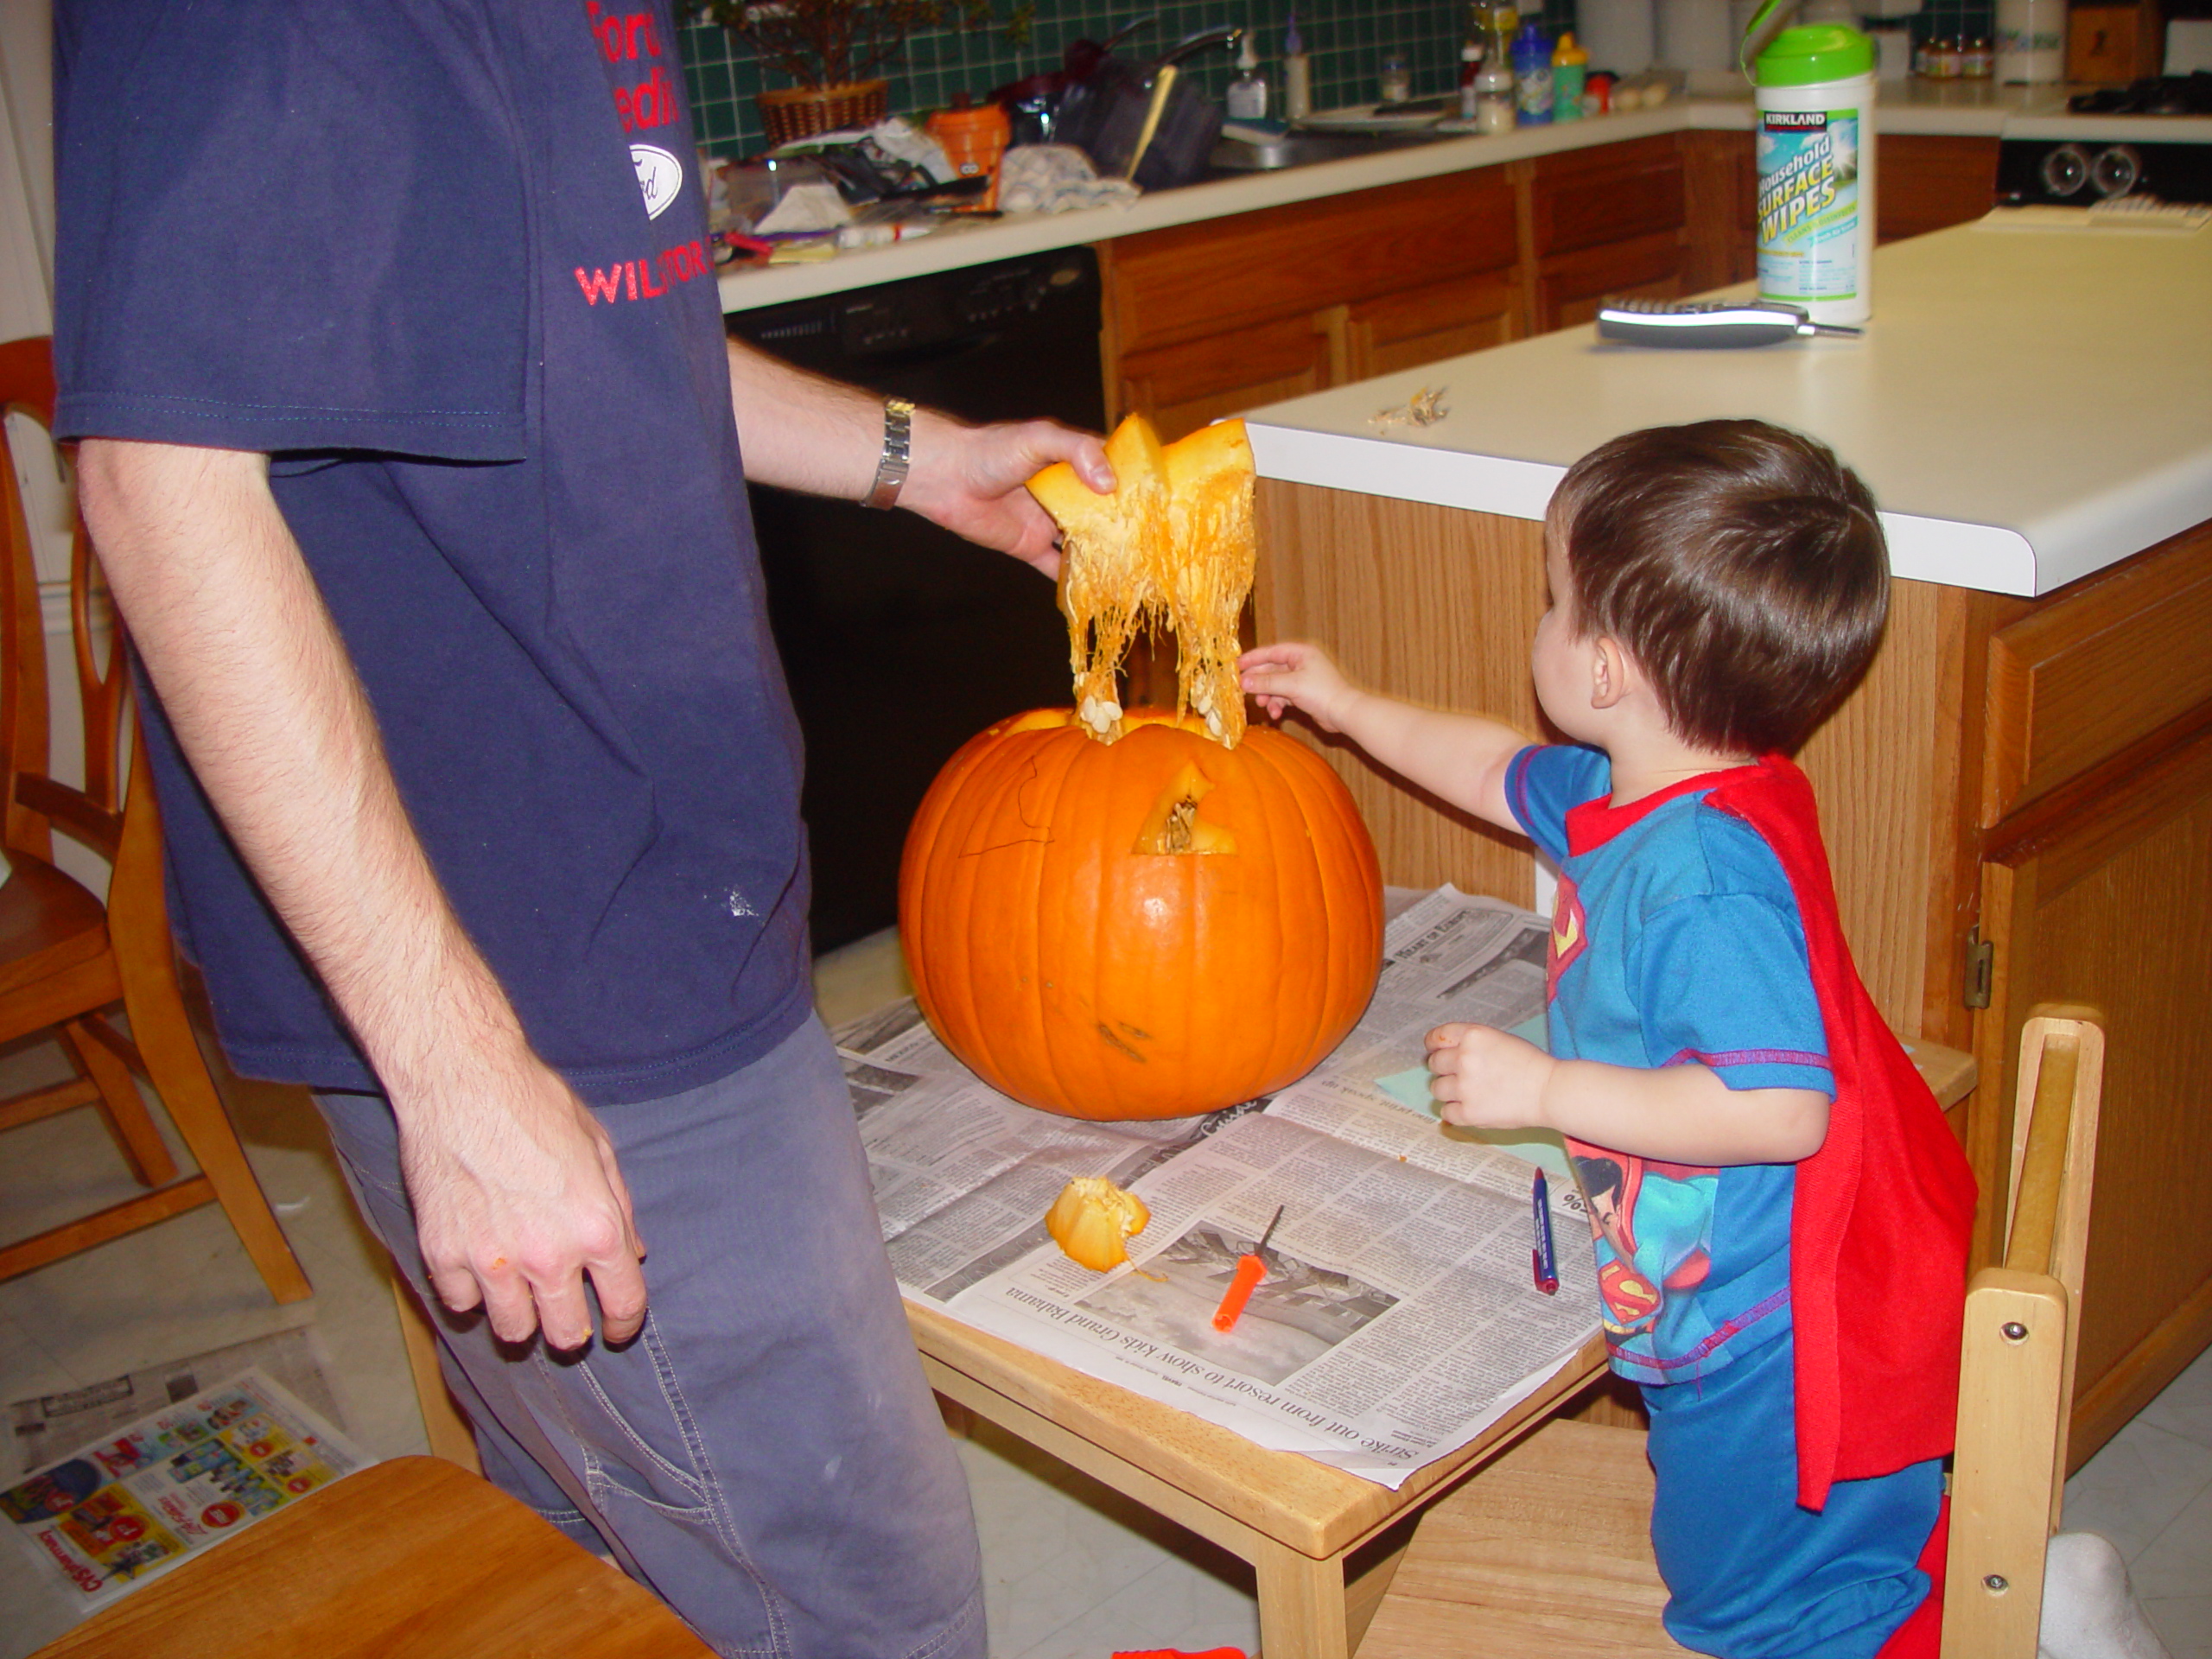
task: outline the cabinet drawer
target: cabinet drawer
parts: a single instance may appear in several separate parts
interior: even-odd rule
[[[1511,267],[1517,255],[1514,197],[1503,168],[1491,167],[1122,238],[1109,245],[1108,302],[1114,347],[1123,353],[1205,336],[1229,327],[1317,311],[1459,276]]]
[[[1545,156],[1537,162],[1533,206],[1534,250],[1539,257],[1642,238],[1656,232],[1681,231],[1687,219],[1683,162],[1675,137],[1669,136]]]
[[[1132,412],[1144,412],[1168,442],[1223,416],[1317,391],[1331,383],[1332,341],[1321,320],[1307,314],[1121,358],[1117,378],[1116,419]]]
[[[1348,308],[1345,322],[1347,371],[1351,379],[1365,378],[1495,346],[1516,337],[1522,302],[1520,286],[1510,271],[1478,274],[1363,302]]]
[[[2212,531],[2200,527],[2082,584],[1992,635],[1989,658],[1987,762],[1984,779],[1982,823],[1990,825],[2212,700],[2212,655],[2203,645],[2212,636]]]
[[[1676,298],[1687,292],[1683,273],[1689,255],[1679,231],[1656,232],[1631,241],[1600,245],[1542,260],[1540,265],[1535,295],[1535,329],[1540,333],[1573,327],[1593,320],[1603,300],[1614,296]]]

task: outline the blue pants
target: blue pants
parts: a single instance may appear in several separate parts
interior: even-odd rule
[[[1669,1635],[1688,1649],[1730,1659],[1870,1659],[1927,1596],[1930,1581],[1915,1565],[1938,1516],[1942,1493],[1941,1462],[1933,1460],[1878,1478],[1834,1483],[1821,1512],[1797,1505],[1792,1342],[1786,1338],[1766,1343],[1702,1379],[1643,1388],[1652,1424],[1647,1448],[1657,1478],[1652,1533],[1657,1563],[1671,1597],[1663,1618]]]
[[[813,1659],[984,1659],[979,1553],[966,1481],[925,1382],[887,1266],[848,1090],[824,1031],[812,1019],[766,1057],[721,1082],[660,1101],[602,1109],[647,1246],[648,1321],[639,1338],[618,1351],[594,1344],[576,1357],[497,1344],[480,1313],[440,1316],[446,1374],[474,1422],[487,1475],[575,1537],[613,1552],[721,1654]],[[334,1094],[318,1099],[363,1211],[433,1309],[401,1180],[395,1119],[382,1096]]]

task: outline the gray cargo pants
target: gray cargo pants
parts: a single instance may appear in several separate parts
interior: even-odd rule
[[[480,1314],[439,1314],[447,1376],[474,1422],[487,1475],[579,1541],[611,1550],[722,1654],[794,1659],[984,1659],[979,1558],[969,1491],[923,1376],[885,1259],[852,1109],[836,1055],[813,1018],[768,1055],[720,1083],[658,1101],[602,1109],[647,1246],[648,1322],[620,1351],[594,1344],[578,1357],[496,1344]],[[380,1096],[333,1093],[317,1097],[362,1210],[430,1306],[389,1106]]]

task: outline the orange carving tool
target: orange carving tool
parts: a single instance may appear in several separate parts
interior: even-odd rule
[[[1217,1331],[1225,1333],[1233,1329],[1253,1291],[1266,1274],[1263,1255],[1287,1206],[1279,1206],[1254,1251],[1242,1255],[1231,1282],[1211,1321]]]

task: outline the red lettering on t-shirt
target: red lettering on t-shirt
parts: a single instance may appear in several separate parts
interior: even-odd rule
[[[703,242],[696,239],[662,250],[657,255],[625,261],[610,269],[575,267],[575,280],[588,305],[660,297],[673,286],[713,271]]]
[[[664,68],[657,65],[650,78],[633,87],[615,87],[613,94],[620,122],[625,130],[654,128],[676,122],[677,111],[672,85]]]
[[[596,305],[602,298],[613,303],[619,299],[620,267],[613,271],[596,270],[588,274],[580,265],[575,271],[575,277],[589,304]]]
[[[658,58],[664,54],[653,18],[650,12],[619,13],[603,10],[598,0],[586,0],[587,18],[603,54],[609,62],[636,61],[642,55]]]

